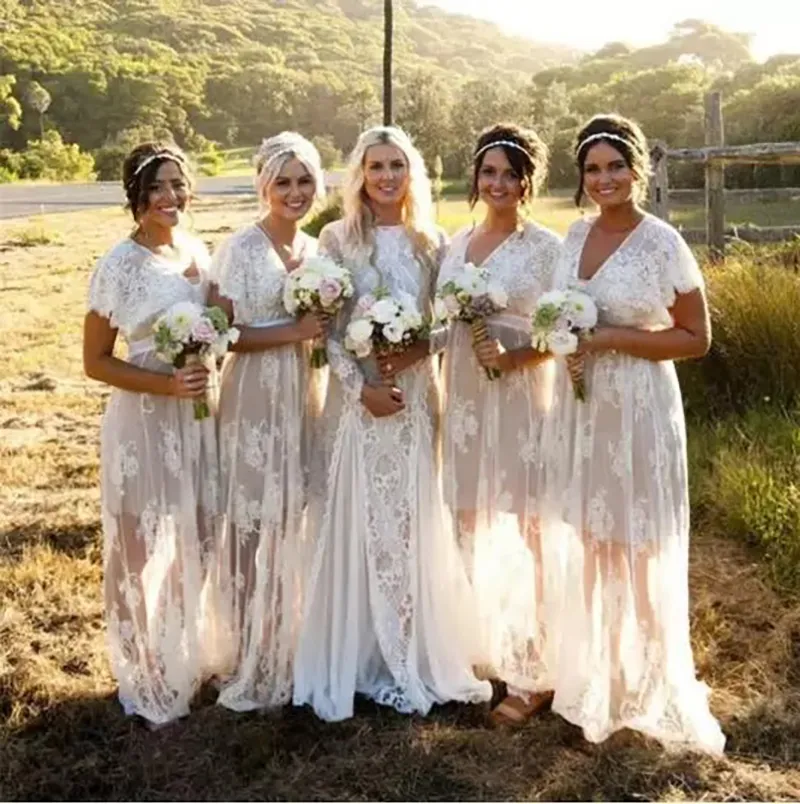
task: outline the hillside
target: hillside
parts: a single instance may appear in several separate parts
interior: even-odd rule
[[[169,129],[181,143],[196,147],[201,136],[226,145],[256,143],[265,134],[287,125],[330,138],[337,148],[348,147],[360,127],[379,116],[382,49],[382,3],[378,0],[81,0],[0,0],[3,34],[0,43],[0,74],[15,77],[14,95],[24,106],[28,85],[36,79],[53,97],[45,121],[83,149],[96,149],[116,139],[127,129]],[[455,89],[474,77],[519,83],[543,68],[574,60],[579,55],[567,49],[507,36],[491,24],[402,0],[396,2],[395,77],[399,87],[421,70]],[[39,133],[39,115],[26,107],[20,129],[0,128],[0,144],[18,149]]]

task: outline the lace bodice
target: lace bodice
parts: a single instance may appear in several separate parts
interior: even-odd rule
[[[201,240],[184,233],[176,241],[185,258],[179,262],[166,259],[152,252],[128,237],[118,243],[98,260],[90,282],[88,308],[108,319],[129,343],[151,337],[153,322],[174,303],[189,300],[204,303],[208,287],[209,253]],[[200,277],[190,279],[183,275],[194,261]]]
[[[359,297],[383,287],[392,294],[407,293],[419,299],[424,279],[422,269],[414,253],[412,242],[403,226],[377,227],[374,232],[375,244],[371,261],[366,253],[355,256],[345,255],[343,221],[337,221],[324,228],[320,235],[319,244],[320,251],[343,263],[352,271],[355,290],[354,296],[338,315],[336,325],[328,344],[328,352],[331,369],[344,386],[350,399],[357,399],[360,395],[365,376],[360,365],[342,346],[343,336],[356,302]],[[440,233],[435,266],[440,265],[446,246],[446,237]]]
[[[561,243],[559,237],[551,231],[529,221],[520,232],[512,234],[493,251],[481,266],[490,272],[491,277],[501,285],[508,295],[508,313],[527,317],[532,313],[536,302],[540,295],[550,289],[553,279],[553,271],[558,259]],[[470,226],[459,231],[454,238],[441,269],[438,284],[442,284],[462,269],[465,263],[467,247],[474,227]]]
[[[578,283],[593,297],[598,306],[601,324],[652,329],[668,327],[673,323],[669,311],[675,302],[676,294],[686,293],[704,286],[703,278],[695,258],[682,236],[670,225],[648,214],[622,244],[606,261],[588,281],[577,279],[581,255],[587,236],[595,218],[581,219],[572,225],[565,240],[556,282],[557,286],[563,287],[571,283]]]
[[[213,256],[211,274],[222,295],[231,300],[234,307],[234,323],[242,325],[256,325],[287,318],[287,314],[282,301],[284,285],[287,271],[266,233],[256,224],[249,224],[233,234],[221,244]],[[316,253],[316,240],[301,234],[304,239],[303,256],[310,256]]]

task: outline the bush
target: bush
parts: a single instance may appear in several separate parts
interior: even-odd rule
[[[757,548],[764,556],[771,580],[780,590],[800,594],[800,443],[800,413],[781,413],[763,406],[742,416],[734,414],[716,422],[691,424],[689,438],[689,474],[694,528],[737,539]]]
[[[44,133],[43,139],[30,141],[27,148],[19,154],[19,169],[18,174],[20,178],[43,179],[58,181],[68,181],[72,180],[93,181],[95,177],[93,156],[82,152],[77,144],[65,144],[58,132],[51,130]]]
[[[340,149],[337,148],[332,137],[328,135],[313,137],[312,141],[319,153],[323,169],[329,169],[337,167],[343,163],[343,155]]]
[[[721,416],[734,411],[743,412],[767,402],[784,410],[796,409],[800,400],[800,276],[786,268],[783,256],[775,249],[749,249],[748,253],[736,255],[723,266],[707,269],[706,275],[713,333],[712,347],[704,359],[679,365],[679,369],[687,413],[702,418]]]
[[[222,154],[214,143],[209,142],[203,151],[196,156],[200,173],[206,176],[214,176],[219,175],[225,164],[225,160]]]
[[[127,155],[129,149],[116,145],[109,145],[96,150],[93,153],[97,178],[102,181],[121,181],[123,164],[124,160]]]
[[[310,221],[302,227],[304,232],[312,237],[318,237],[323,227],[327,224],[342,217],[342,211],[341,197],[337,194],[330,196],[326,205],[312,217]]]

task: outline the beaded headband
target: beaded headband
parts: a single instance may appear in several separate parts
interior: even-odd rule
[[[473,158],[476,159],[489,149],[500,146],[505,146],[513,148],[522,152],[530,158],[530,155],[524,147],[513,141],[507,140],[497,140],[486,144],[476,151]]]
[[[607,139],[619,142],[624,144],[630,148],[632,145],[628,140],[618,135],[608,132],[599,132],[588,136],[579,143],[576,148],[576,153],[580,152],[587,144],[599,140],[605,140]]]
[[[185,163],[181,156],[165,151],[152,154],[141,161],[134,171],[133,170],[132,178],[134,178],[140,174],[148,165],[159,159],[168,160],[172,161],[180,167],[183,168]]]

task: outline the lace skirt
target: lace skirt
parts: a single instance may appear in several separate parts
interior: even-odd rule
[[[317,540],[308,592],[307,607],[295,668],[294,704],[310,704],[322,719],[339,720],[352,716],[354,695],[358,692],[402,712],[427,713],[433,704],[454,700],[468,701],[489,700],[491,685],[478,680],[470,669],[476,655],[472,632],[474,617],[468,583],[443,507],[435,457],[435,390],[432,360],[402,374],[398,381],[406,396],[406,410],[389,417],[375,420],[358,401],[348,398],[339,382],[332,377],[325,417],[326,443],[316,467],[325,479],[317,479],[311,509],[312,530]]]
[[[588,739],[597,742],[623,727],[639,730],[673,746],[697,748],[715,753],[723,750],[724,738],[708,707],[708,688],[696,679],[689,634],[688,585],[689,511],[684,414],[674,364],[608,355],[586,361],[587,402],[576,402],[564,364],[559,363],[554,416],[548,425],[543,446],[548,457],[548,510],[544,527],[562,540],[566,553],[562,614],[558,628],[562,635],[554,710],[583,728]]]
[[[192,400],[113,390],[101,427],[101,498],[104,539],[104,589],[111,663],[119,688],[119,697],[128,714],[137,714],[155,723],[163,723],[188,714],[190,700],[202,680],[207,665],[203,629],[207,559],[211,548],[218,507],[217,457],[214,418],[195,421]],[[165,365],[148,353],[133,358],[130,362],[155,371],[166,371]]]
[[[318,414],[322,381],[326,372],[309,369],[309,350],[297,345],[258,353],[230,355],[224,369],[220,397],[219,425],[224,518],[215,553],[215,621],[211,627],[217,672],[226,677],[217,702],[237,711],[281,706],[291,701],[292,665],[303,604],[303,581],[308,571],[308,548],[304,526],[307,466],[314,418]]]
[[[539,525],[543,458],[540,449],[542,427],[551,407],[553,366],[548,363],[489,380],[475,357],[469,327],[461,322],[452,327],[444,361],[445,395],[443,426],[443,480],[445,497],[457,529],[459,542],[476,596],[479,629],[487,672],[505,679],[518,694],[552,688],[553,646],[548,639],[549,612],[560,589],[558,547],[545,542]],[[492,319],[491,333],[511,349],[530,343],[529,322],[519,317],[503,316],[500,321]]]

